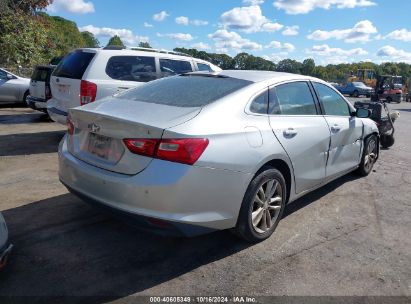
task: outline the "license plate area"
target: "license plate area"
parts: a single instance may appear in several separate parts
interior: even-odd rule
[[[88,151],[89,153],[105,160],[109,160],[110,153],[112,141],[112,139],[108,137],[93,133],[89,133],[88,146]]]

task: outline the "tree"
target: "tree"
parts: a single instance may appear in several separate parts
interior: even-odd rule
[[[111,37],[107,45],[108,46],[120,46],[124,47],[124,45],[120,37],[116,35],[112,37]]]
[[[28,17],[22,13],[16,13],[4,15],[0,18],[0,65],[5,65],[9,66],[16,65],[32,66],[43,61],[43,58],[47,57],[46,53],[47,39],[47,31],[43,24],[33,17]]]
[[[301,72],[303,75],[314,76],[315,68],[315,63],[313,59],[312,58],[308,58],[303,61],[301,69]]]
[[[0,16],[6,14],[13,13],[17,13],[29,15],[33,15],[36,11],[43,9],[44,9],[54,1],[52,0],[0,0]]]
[[[292,73],[297,74],[301,74],[302,63],[301,65],[301,63],[291,59],[285,59],[278,62],[277,67],[277,71],[284,72]]]
[[[144,48],[152,48],[150,44],[147,42],[140,42],[138,46]]]
[[[81,34],[83,42],[84,47],[97,48],[100,46],[100,42],[98,40],[91,32],[87,31],[82,31]]]

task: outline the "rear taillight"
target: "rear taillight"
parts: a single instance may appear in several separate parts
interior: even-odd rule
[[[68,116],[66,121],[67,127],[67,132],[69,135],[73,135],[74,133],[75,127],[70,117],[71,116]]]
[[[160,140],[154,139],[125,139],[123,140],[128,149],[133,153],[151,157],[153,157],[155,152],[156,147],[159,141]]]
[[[182,139],[124,139],[124,143],[131,152],[137,154],[151,157],[169,161],[192,165],[198,160],[208,145],[208,139],[200,138],[186,138]]]
[[[88,81],[82,80],[81,79],[80,90],[80,104],[83,105],[87,104],[91,102],[95,101],[97,92],[97,85],[94,83]]]

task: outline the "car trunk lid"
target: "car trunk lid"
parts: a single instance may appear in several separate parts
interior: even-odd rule
[[[70,118],[74,126],[74,133],[69,138],[69,150],[76,157],[92,165],[115,172],[126,174],[136,174],[146,168],[153,158],[145,156],[134,154],[129,151],[123,141],[127,138],[156,139],[161,139],[164,129],[183,123],[196,116],[201,108],[186,108],[163,105],[110,97],[85,106],[70,110]]]

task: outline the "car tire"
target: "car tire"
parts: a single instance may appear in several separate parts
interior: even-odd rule
[[[359,93],[356,89],[353,93],[353,97],[358,98],[359,97]]]
[[[386,99],[387,104],[388,103],[391,103],[392,102],[392,98],[388,96]]]
[[[374,165],[378,156],[379,151],[378,146],[378,139],[376,135],[370,135],[365,139],[363,152],[361,160],[359,167],[357,171],[361,176],[367,176],[371,172]]]
[[[260,171],[252,180],[248,187],[243,200],[236,226],[234,229],[235,234],[248,242],[255,243],[262,241],[270,237],[275,230],[281,218],[284,211],[287,193],[285,180],[281,172],[273,168],[269,167]]]
[[[23,98],[22,103],[28,106],[27,98],[29,95],[29,91],[26,91],[23,96]]]

